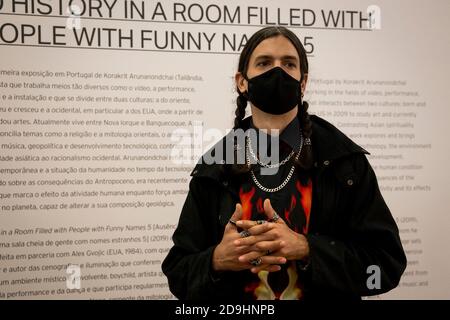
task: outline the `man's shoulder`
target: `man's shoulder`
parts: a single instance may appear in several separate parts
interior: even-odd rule
[[[316,115],[311,115],[310,118],[312,122],[312,136],[313,148],[319,160],[332,160],[352,154],[369,154],[369,152],[355,142],[339,129],[331,123],[324,119]]]
[[[205,176],[219,178],[223,172],[222,168],[228,158],[232,155],[234,156],[234,150],[239,149],[245,147],[245,143],[238,140],[240,139],[233,139],[236,135],[232,129],[205,152],[202,155],[198,160],[190,174],[193,177],[198,177]],[[243,132],[240,128],[239,130]]]

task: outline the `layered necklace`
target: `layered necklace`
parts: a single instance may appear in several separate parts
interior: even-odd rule
[[[251,140],[249,134],[246,137],[247,142],[246,145],[247,150],[246,155],[246,160],[247,166],[250,166],[250,156],[261,166],[267,168],[277,168],[287,163],[291,159],[294,154],[294,150],[292,150],[290,154],[284,159],[280,162],[275,164],[267,164],[260,161],[253,150]],[[257,187],[266,192],[273,193],[278,191],[285,187],[290,180],[294,172],[295,168],[295,164],[293,164],[286,178],[278,187],[272,188],[268,188],[263,186],[257,179],[253,170],[250,170],[251,175],[252,179]],[[298,161],[303,145],[303,136],[300,131],[300,146],[298,151],[295,156],[295,161]]]

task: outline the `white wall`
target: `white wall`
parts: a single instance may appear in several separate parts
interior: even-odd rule
[[[282,23],[289,21],[288,14],[292,9],[294,24],[303,24],[301,9],[306,9],[306,23],[316,21],[310,26],[290,26],[310,51],[310,79],[305,98],[311,103],[310,111],[326,118],[371,152],[370,160],[376,171],[383,194],[397,220],[410,264],[398,288],[382,297],[391,299],[448,298],[450,257],[447,250],[449,219],[447,205],[449,194],[447,187],[449,92],[446,87],[449,70],[447,59],[449,51],[447,14],[450,8],[448,1],[342,1],[332,4],[328,1],[286,1],[229,1],[182,1],[191,10],[191,21],[184,22],[176,1],[146,2],[144,22],[136,15],[131,20],[120,2],[109,11],[104,0],[100,10],[87,11],[81,19],[68,20],[66,8],[46,6],[16,6],[14,15],[11,1],[0,1],[0,84],[0,298],[100,298],[163,299],[172,298],[159,266],[171,244],[170,239],[187,192],[190,170],[195,161],[180,166],[169,159],[172,142],[168,135],[179,127],[193,132],[192,120],[204,121],[204,129],[219,128],[223,133],[232,126],[235,96],[233,78],[237,65],[239,47],[232,48],[223,40],[235,38],[238,43],[261,27],[259,8],[267,8],[270,22],[275,22],[279,10]],[[360,30],[359,13],[366,18],[368,5],[377,5],[381,11],[381,29]],[[233,24],[223,16],[219,23],[196,22],[200,8],[207,10],[209,5],[210,19],[218,18],[216,8],[239,14]],[[353,27],[350,12],[344,12],[344,28],[325,26],[321,12],[356,11]],[[81,265],[81,290],[70,291],[66,287],[67,264]],[[90,45],[76,42],[83,29],[65,29],[66,23],[85,28],[89,35],[103,28]],[[165,33],[186,41],[183,48],[174,38],[163,50]],[[132,36],[119,42],[119,28],[122,37]],[[248,23],[248,9],[252,15]]]

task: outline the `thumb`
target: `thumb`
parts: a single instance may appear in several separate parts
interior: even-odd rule
[[[242,213],[243,215],[242,209],[242,205],[239,203],[237,203],[234,212],[230,218],[232,221],[236,222],[242,218]],[[228,222],[226,226],[225,231],[226,231],[230,229],[237,229],[237,227],[233,224],[232,223]]]
[[[275,210],[273,208],[271,204],[270,199],[265,199],[264,202],[263,207],[264,205],[264,210],[265,214],[269,220],[272,220],[277,214]],[[280,216],[278,220],[278,221],[282,221],[284,222],[281,218]]]

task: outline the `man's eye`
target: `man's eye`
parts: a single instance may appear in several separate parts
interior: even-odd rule
[[[286,66],[289,68],[296,68],[296,64],[291,62],[287,62],[289,63],[286,63]]]
[[[258,66],[264,67],[269,65],[269,62],[267,61],[261,61],[257,63],[257,67]]]

